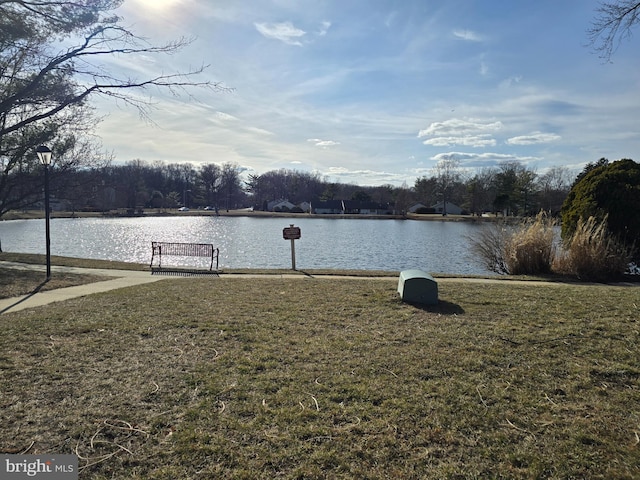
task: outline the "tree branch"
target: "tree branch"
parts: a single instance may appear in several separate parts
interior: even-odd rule
[[[109,75],[90,70],[80,71],[73,66],[73,60],[81,59],[92,67],[98,69],[84,59],[88,58],[107,55],[145,53],[170,53],[176,51],[188,43],[185,39],[161,46],[153,47],[139,47],[135,46],[97,50],[91,50],[95,47],[115,42],[135,44],[139,39],[123,28],[116,26],[102,26],[86,37],[81,45],[69,49],[65,53],[53,58],[22,88],[0,101],[0,113],[7,112],[26,99],[31,99],[34,94],[46,81],[53,72],[65,69],[65,75],[79,74],[94,77],[94,84],[80,92],[68,96],[56,106],[0,130],[0,136],[20,129],[31,123],[53,116],[69,106],[83,102],[93,92],[118,98],[139,109],[143,117],[148,118],[142,103],[122,95],[115,94],[113,90],[126,90],[151,86],[174,88],[182,88],[190,86],[221,88],[220,84],[209,81],[197,82],[188,80],[189,77],[202,73],[207,66],[185,73],[160,75],[146,81],[135,81],[131,79],[119,80]],[[107,32],[117,32],[117,37],[106,37]],[[111,81],[104,83],[95,82],[99,79]]]
[[[620,0],[617,2],[603,2],[597,10],[597,16],[587,33],[590,40],[590,45],[598,52],[600,57],[608,61],[618,48],[623,38],[627,38],[631,36],[631,30],[636,24],[640,22],[640,2],[636,0]]]

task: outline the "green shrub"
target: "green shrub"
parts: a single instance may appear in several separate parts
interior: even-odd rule
[[[589,225],[595,228],[596,223],[607,219],[607,233],[614,236],[621,242],[633,250],[635,240],[640,237],[640,164],[628,159],[624,159],[611,163],[601,162],[579,178],[572,188],[562,207],[562,238],[567,242],[571,242],[572,237],[577,228],[580,221],[584,221],[590,217],[595,217]],[[583,229],[587,225],[583,223]]]

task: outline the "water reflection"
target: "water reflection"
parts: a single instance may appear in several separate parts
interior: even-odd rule
[[[292,223],[301,228],[302,238],[296,241],[296,264],[299,269],[335,268],[373,270],[401,270],[409,268],[419,268],[429,272],[440,272],[460,274],[487,274],[483,266],[475,263],[470,255],[468,237],[473,235],[481,227],[473,223],[456,222],[360,219],[220,217],[209,216],[203,217],[180,217],[52,219],[51,228],[51,248],[54,255],[146,263],[150,261],[150,241],[211,243],[220,248],[220,266],[228,268],[291,268],[290,243],[282,238],[282,229]],[[19,220],[0,222],[0,237],[4,251],[31,253],[44,253],[44,220]]]

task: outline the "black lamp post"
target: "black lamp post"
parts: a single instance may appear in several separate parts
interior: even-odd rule
[[[188,208],[188,199],[187,194],[192,192],[191,191],[191,190],[185,188],[183,194],[183,207]]]
[[[51,163],[52,152],[48,147],[44,146],[37,147],[36,152],[40,161],[44,165],[45,177],[45,218],[46,252],[46,277],[48,281],[51,276],[50,233],[50,216],[49,193],[49,175],[48,168]]]

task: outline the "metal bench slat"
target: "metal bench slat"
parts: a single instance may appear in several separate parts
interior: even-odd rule
[[[218,268],[218,263],[219,249],[214,248],[213,244],[195,243],[160,242],[152,242],[152,255],[150,267],[153,268],[154,257],[158,256],[158,268],[161,268],[162,259],[162,255],[169,256],[189,256],[210,257],[211,261],[209,270],[213,270],[213,261],[216,260],[216,271]]]

